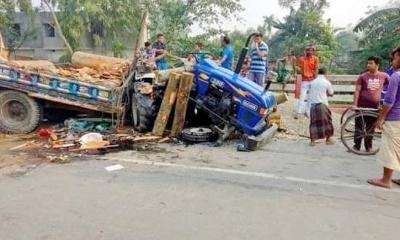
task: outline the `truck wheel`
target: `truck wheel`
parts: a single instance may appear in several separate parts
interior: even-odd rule
[[[15,91],[4,91],[0,93],[0,129],[2,132],[18,134],[29,133],[35,130],[39,124],[43,115],[41,107],[35,100],[23,93]]]
[[[150,95],[146,95],[139,93],[133,93],[132,100],[132,117],[133,125],[135,129],[141,132],[148,132],[153,130],[154,122],[157,116],[157,107],[154,100],[152,99]]]

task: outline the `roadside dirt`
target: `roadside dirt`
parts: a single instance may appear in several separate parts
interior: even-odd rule
[[[289,96],[289,101],[281,105],[279,105],[277,113],[282,115],[283,123],[283,128],[288,131],[282,133],[278,133],[276,137],[281,138],[290,138],[294,139],[301,138],[309,138],[309,118],[303,116],[299,116],[299,119],[294,119],[295,113],[296,100],[293,97],[293,95]],[[333,123],[335,130],[335,136],[336,138],[340,137],[340,131],[341,127],[340,120],[342,112],[346,109],[346,106],[330,106],[332,113],[332,117]]]
[[[10,135],[0,134],[0,174],[6,174],[17,175],[22,174],[31,169],[36,167],[42,163],[46,161],[46,155],[42,152],[37,149],[30,147],[28,147],[22,150],[10,150],[13,148],[25,143],[32,141],[33,135]]]

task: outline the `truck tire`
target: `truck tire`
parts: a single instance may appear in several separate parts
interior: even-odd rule
[[[151,97],[150,95],[146,95],[139,93],[133,93],[132,98],[132,120],[134,128],[140,132],[148,132],[152,131],[156,117],[157,117],[158,108],[155,101]]]
[[[41,106],[35,100],[23,93],[15,91],[4,91],[0,93],[0,131],[7,133],[20,134],[30,133],[35,130],[38,126],[43,116],[43,112]]]

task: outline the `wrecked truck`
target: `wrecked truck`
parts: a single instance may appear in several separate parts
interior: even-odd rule
[[[27,133],[35,130],[42,119],[44,114],[43,107],[56,106],[60,108],[106,113],[114,116],[118,126],[130,121],[137,130],[144,132],[151,131],[158,113],[170,72],[179,71],[193,72],[194,76],[194,83],[192,91],[189,97],[193,107],[187,114],[192,117],[201,112],[206,113],[210,121],[204,124],[211,127],[211,131],[218,134],[218,143],[223,142],[234,130],[244,134],[246,140],[244,145],[238,147],[244,150],[254,150],[258,144],[273,134],[276,128],[268,123],[268,117],[280,102],[285,101],[285,96],[277,97],[268,91],[268,85],[265,89],[238,74],[248,51],[248,46],[253,35],[250,35],[238,61],[235,71],[225,70],[209,59],[199,60],[194,63],[183,62],[183,67],[157,72],[152,72],[138,63],[133,71],[121,73],[124,77],[120,85],[116,86],[110,86],[89,81],[84,81],[65,70],[59,70],[54,73],[45,73],[20,68],[4,63],[0,63],[0,130],[9,133]],[[183,134],[187,138],[194,141],[207,139],[211,134],[207,128],[198,128],[184,129]]]

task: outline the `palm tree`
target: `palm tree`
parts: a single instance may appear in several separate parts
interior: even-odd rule
[[[400,6],[395,7],[378,10],[359,22],[354,29],[354,32],[363,33],[363,39],[366,41],[371,38],[381,38],[383,35],[388,34],[395,33],[400,31]]]

